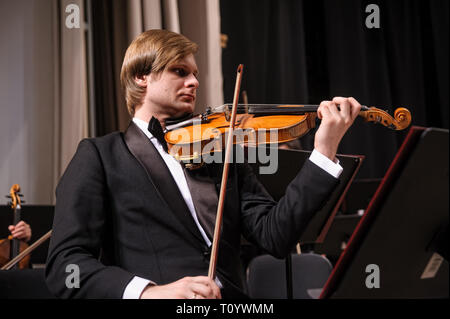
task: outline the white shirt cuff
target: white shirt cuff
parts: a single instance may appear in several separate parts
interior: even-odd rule
[[[327,157],[315,149],[314,149],[309,158],[312,162],[327,172],[331,175],[336,178],[339,178],[343,170],[342,166],[339,163],[339,161],[336,157],[336,163],[331,160]]]
[[[127,285],[123,294],[123,299],[139,299],[143,291],[149,284],[153,285],[157,285],[155,283],[149,280],[136,276],[135,276]]]

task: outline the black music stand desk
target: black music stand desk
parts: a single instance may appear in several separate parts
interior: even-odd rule
[[[317,212],[309,223],[301,237],[299,242],[304,243],[312,243],[323,242],[328,231],[344,199],[346,194],[362,163],[364,156],[358,155],[342,155],[338,154],[337,157],[344,171],[339,178],[339,183],[330,196],[326,204]],[[276,174],[259,174],[259,166],[265,166],[260,163],[250,163],[254,172],[260,181],[272,197],[277,201],[284,195],[287,187],[297,174],[311,155],[311,151],[278,149],[278,169]],[[251,150],[250,146],[247,150]]]
[[[354,231],[346,248],[337,262],[330,277],[325,285],[320,298],[449,298],[448,238],[449,200],[449,171],[448,130],[416,127],[412,127],[371,201],[364,215]]]

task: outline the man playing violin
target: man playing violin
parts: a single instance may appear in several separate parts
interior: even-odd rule
[[[229,172],[216,279],[212,280],[207,275],[212,237],[204,213],[215,213],[220,164],[210,164],[197,176],[192,176],[169,154],[161,134],[167,120],[180,117],[193,112],[199,83],[195,56],[197,45],[181,35],[163,30],[151,30],[143,33],[131,43],[125,55],[121,75],[129,112],[133,118],[125,134],[119,132],[100,137],[81,141],[76,153],[56,188],[57,199],[53,229],[46,269],[46,278],[49,290],[59,297],[104,298],[240,298],[244,296],[239,252],[241,235],[254,244],[280,258],[290,253],[311,218],[324,204],[338,182],[338,178],[342,170],[335,157],[340,141],[358,114],[361,106],[354,98],[337,97],[321,103],[317,113],[321,123],[315,135],[314,149],[309,160],[287,188],[285,196],[277,203],[268,195],[247,164],[232,164]],[[69,288],[65,285],[68,265],[76,265],[79,269],[80,281],[79,288]]]

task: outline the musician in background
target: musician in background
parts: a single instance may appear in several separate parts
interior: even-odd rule
[[[198,81],[198,70],[194,56],[198,45],[181,35],[165,30],[149,30],[140,35],[127,49],[122,67],[121,81],[125,89],[128,110],[133,119],[125,133],[117,132],[101,137],[81,141],[77,151],[57,186],[55,214],[46,268],[46,280],[48,288],[56,297],[68,298],[242,298],[244,282],[240,265],[240,253],[241,236],[280,259],[290,253],[313,216],[323,206],[338,183],[342,168],[334,158],[341,139],[359,113],[361,106],[355,99],[338,97],[321,103],[317,113],[322,121],[315,135],[315,150],[288,188],[285,195],[278,203],[273,200],[258,180],[247,163],[232,163],[229,168],[226,197],[223,214],[223,222],[215,280],[207,277],[223,163],[206,164],[197,170],[189,170],[167,153],[163,130],[167,121],[194,111]],[[74,288],[66,285],[70,270],[76,266],[80,285]]]
[[[8,226],[8,230],[9,230],[13,238],[23,240],[21,241],[27,242],[31,239],[32,233],[31,226],[24,221],[20,221],[20,222],[15,225],[16,226],[12,225]]]

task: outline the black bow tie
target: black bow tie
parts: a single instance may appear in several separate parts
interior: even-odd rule
[[[164,132],[160,123],[155,117],[152,117],[149,123],[148,129],[151,134],[161,143],[163,147],[166,152],[168,151],[167,144],[164,138],[165,133]],[[165,122],[166,125],[172,125],[184,121],[193,117],[193,113],[188,113],[176,118],[168,118]]]
[[[152,117],[150,121],[148,126],[148,130],[160,143],[163,147],[166,152],[168,151],[167,143],[166,142],[164,138],[164,133],[161,125],[159,121],[154,117]]]

